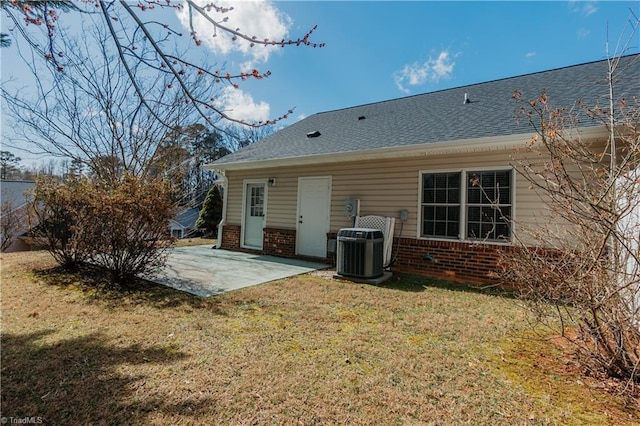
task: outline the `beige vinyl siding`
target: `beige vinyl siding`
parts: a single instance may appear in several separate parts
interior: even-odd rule
[[[351,220],[343,215],[344,200],[351,198],[360,199],[360,215],[371,214],[398,217],[401,209],[409,210],[409,219],[404,225],[401,236],[418,237],[418,221],[420,172],[466,170],[509,167],[512,162],[511,158],[512,150],[435,156],[424,155],[420,157],[308,166],[299,166],[243,171],[229,171],[227,224],[241,224],[243,181],[276,178],[276,186],[268,186],[267,227],[296,229],[298,177],[331,176],[332,181],[330,230],[335,231],[341,228],[352,226]],[[516,187],[514,207],[516,220],[526,222],[546,216],[544,207],[535,191],[531,190],[526,180],[515,172]],[[397,225],[396,235],[400,232]]]

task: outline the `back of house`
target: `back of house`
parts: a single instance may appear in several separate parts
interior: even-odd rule
[[[584,64],[316,114],[306,118],[250,146],[226,156],[207,166],[224,177],[226,194],[218,247],[288,257],[312,258],[332,262],[338,230],[354,226],[354,216],[374,215],[395,218],[390,270],[470,282],[491,282],[499,251],[512,246],[519,226],[532,226],[549,221],[551,217],[541,197],[518,172],[514,155],[530,141],[534,131],[519,113],[520,105],[513,99],[516,92],[524,99],[535,99],[544,91],[552,105],[578,111],[578,101],[588,106],[608,105],[607,60]],[[615,77],[615,99],[638,97],[640,93],[640,54],[621,57]],[[608,135],[604,126],[584,113],[577,116],[581,137],[603,145]]]

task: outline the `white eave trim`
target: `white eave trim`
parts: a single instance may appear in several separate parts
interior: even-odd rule
[[[406,146],[317,155],[248,161],[243,161],[231,163],[213,163],[205,165],[205,169],[221,172],[228,170],[242,170],[261,169],[275,167],[338,163],[355,161],[426,156],[494,151],[518,148],[529,142],[536,133],[524,133],[522,134],[470,139],[420,144]],[[584,139],[591,139],[607,137],[608,133],[605,126],[597,126],[578,129],[580,136]]]

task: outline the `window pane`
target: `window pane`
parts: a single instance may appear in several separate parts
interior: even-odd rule
[[[493,172],[485,172],[480,174],[481,178],[480,180],[480,184],[483,188],[487,189],[495,187],[495,177]]]
[[[495,175],[495,180],[498,185],[502,187],[509,187],[510,185],[510,171],[502,171],[500,172],[496,172]]]
[[[476,222],[469,222],[467,226],[467,238],[469,238],[474,239],[479,238],[480,232],[480,224]]]
[[[485,222],[494,220],[495,209],[493,207],[489,207],[483,206],[481,209],[481,221]]]
[[[448,175],[448,187],[451,188],[459,188],[460,186],[460,173],[451,173],[449,174]]]
[[[467,211],[467,220],[471,222],[479,222],[480,220],[480,208],[478,207],[469,207]]]
[[[483,223],[481,226],[481,235],[480,237],[484,239],[495,239],[494,234],[494,224],[492,223]]]
[[[461,173],[427,173],[422,176],[423,189],[422,194],[422,236],[447,237],[458,237],[460,225],[459,226],[460,210],[460,185]]]
[[[448,198],[447,202],[450,203],[459,203],[460,201],[460,192],[459,188],[450,188],[448,191]]]
[[[506,187],[500,186],[499,191],[499,203],[502,204],[511,204],[511,198],[510,196],[511,192],[509,187]]]
[[[433,235],[433,221],[429,221],[425,220],[423,222],[423,234],[428,235]]]
[[[459,236],[459,222],[455,221],[452,221],[448,222],[448,235],[446,235],[450,237],[454,237],[458,238]]]
[[[460,211],[459,207],[448,207],[447,210],[447,219],[451,222],[456,222],[456,224],[459,220],[460,215]]]
[[[424,174],[423,177],[423,188],[434,188],[435,186],[435,179],[433,174]]]
[[[433,189],[425,189],[423,195],[423,203],[434,203],[435,201],[435,190]]]
[[[489,239],[494,240],[510,238],[510,231],[508,219],[511,215],[512,190],[511,185],[511,170],[497,171],[468,172],[467,177],[468,181],[467,190],[467,238],[474,239]]]
[[[435,219],[435,207],[429,206],[425,206],[423,209],[423,217],[425,220],[432,221]]]
[[[500,208],[500,212],[498,217],[503,221],[507,221],[511,219],[511,207],[509,206],[503,206]]]
[[[467,174],[468,180],[468,195],[475,191],[484,192],[479,201],[477,201],[477,195],[473,201],[469,197],[468,201],[473,202],[488,203],[494,200],[498,195],[497,188],[504,188],[509,190],[510,186],[510,182],[511,170],[495,172],[491,171],[479,172],[470,172]]]
[[[470,203],[475,204],[479,204],[481,201],[481,191],[479,187],[475,187],[473,188],[469,188],[467,192],[468,192],[467,202]]]
[[[495,238],[498,239],[508,239],[510,234],[509,226],[505,223],[504,222],[502,223],[498,223],[496,226],[496,233]]]
[[[434,180],[435,178],[435,187],[440,188],[447,188],[448,176],[447,174],[436,174]]]

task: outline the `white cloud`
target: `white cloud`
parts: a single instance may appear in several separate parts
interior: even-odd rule
[[[597,12],[597,5],[596,7],[597,1],[579,1],[573,0],[568,2],[570,12],[574,13],[578,13],[584,16],[589,16]]]
[[[595,2],[586,2],[583,7],[582,9],[582,13],[586,16],[588,16],[594,13],[598,10],[595,4]]]
[[[220,0],[215,3],[220,7],[234,7],[228,12],[223,14],[217,12],[213,9],[209,12],[209,16],[218,23],[227,17],[229,21],[220,23],[232,30],[237,30],[241,33],[262,40],[266,39],[279,41],[286,37],[292,24],[292,19],[277,8],[271,0],[239,1]],[[192,21],[193,27],[202,43],[216,53],[223,55],[234,53],[239,53],[249,60],[244,64],[249,70],[255,63],[266,62],[271,54],[281,48],[273,46],[256,45],[252,47],[250,42],[239,38],[234,41],[228,32],[216,30],[212,23],[195,11],[190,14],[189,8],[186,4],[183,9],[178,11],[177,15],[181,23],[187,30],[191,32],[190,21]],[[207,0],[196,0],[200,6],[211,2]]]
[[[451,77],[455,64],[451,59],[448,51],[442,51],[436,59],[430,58],[422,64],[416,63],[404,65],[402,69],[394,74],[394,80],[397,87],[404,93],[410,93],[410,90],[404,85],[414,86],[421,85],[428,81],[437,82],[441,79],[447,79]]]
[[[534,51],[530,52],[527,52],[525,56],[527,58],[531,58],[535,56],[536,54],[536,52]]]
[[[576,33],[577,38],[580,39],[586,38],[590,33],[590,30],[589,30],[585,28],[580,28]]]
[[[450,63],[449,54],[447,51],[442,51],[436,60],[432,62],[432,71],[435,73],[436,81],[442,78],[450,78],[451,74],[452,74],[455,63],[451,62]]]
[[[223,111],[232,118],[238,120],[243,120],[249,122],[253,122],[266,121],[270,119],[270,105],[264,101],[256,103],[251,95],[242,91],[241,89],[237,89],[232,86],[227,86],[222,91],[221,95],[216,98],[215,106]]]

